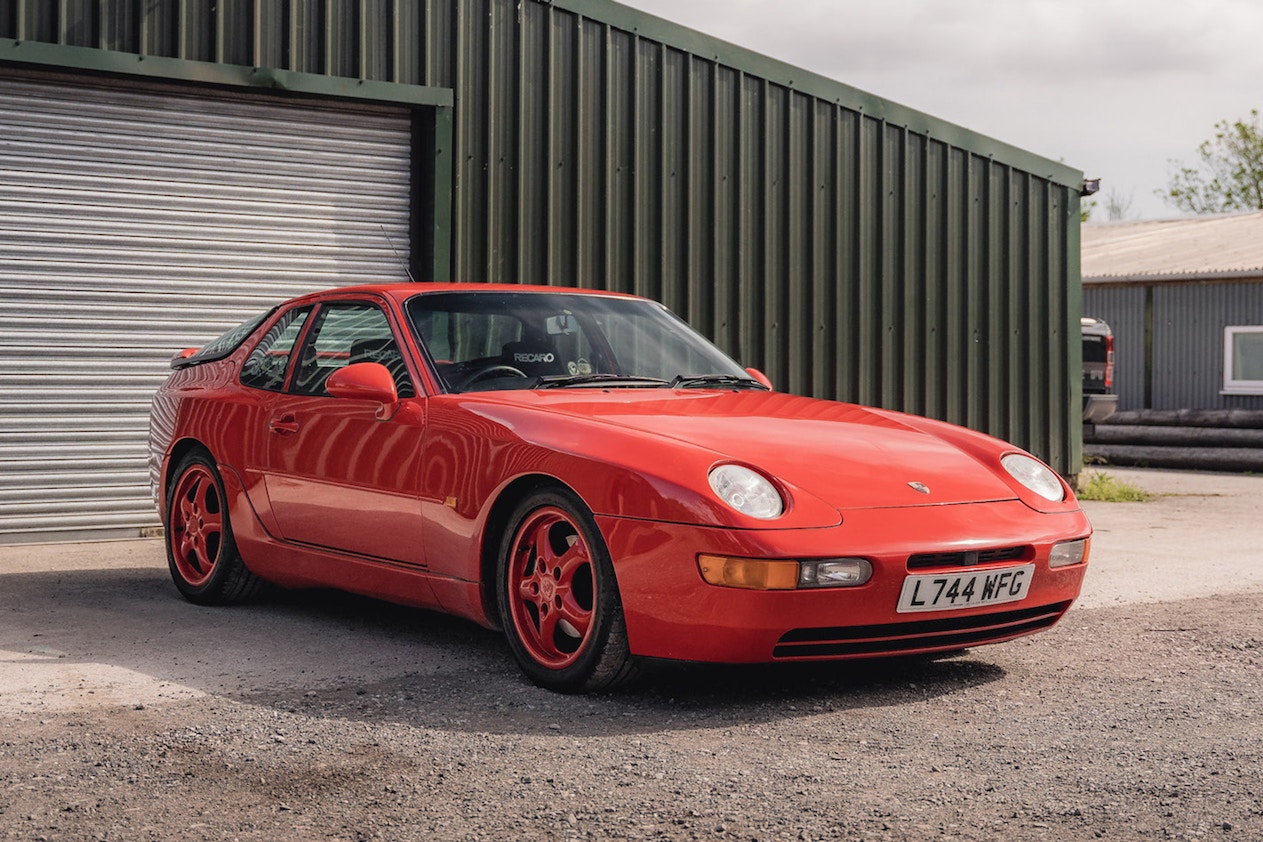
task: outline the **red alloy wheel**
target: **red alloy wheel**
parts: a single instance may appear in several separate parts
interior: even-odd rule
[[[516,636],[533,660],[549,669],[564,669],[577,661],[594,633],[596,596],[592,554],[579,529],[566,512],[554,506],[546,506],[532,512],[523,522],[513,538],[508,572],[509,606]]]
[[[179,574],[189,586],[198,587],[206,583],[212,575],[219,560],[224,530],[224,517],[221,499],[215,477],[206,466],[194,462],[181,475],[172,498],[169,539],[175,566]]]

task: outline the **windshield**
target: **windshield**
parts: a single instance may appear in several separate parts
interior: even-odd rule
[[[736,363],[663,306],[649,300],[560,292],[488,292],[421,293],[407,301],[407,313],[448,391],[463,391],[588,386],[656,387],[711,384],[759,386]]]

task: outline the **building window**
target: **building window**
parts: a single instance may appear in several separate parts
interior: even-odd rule
[[[1263,395],[1263,326],[1227,326],[1225,330],[1224,375],[1223,394]]]

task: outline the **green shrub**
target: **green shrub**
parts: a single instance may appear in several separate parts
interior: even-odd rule
[[[1082,500],[1113,502],[1147,502],[1152,495],[1144,490],[1100,471],[1082,473],[1079,478],[1077,496]]]

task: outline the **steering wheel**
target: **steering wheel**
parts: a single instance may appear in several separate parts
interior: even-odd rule
[[[529,376],[519,369],[509,365],[496,363],[485,367],[462,380],[457,389],[462,391],[482,380],[500,376],[512,376],[525,379]]]

